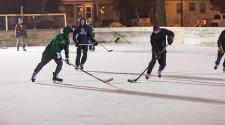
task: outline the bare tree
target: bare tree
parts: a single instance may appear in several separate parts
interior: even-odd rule
[[[130,21],[135,18],[138,20],[141,16],[147,17],[151,17],[153,19],[153,23],[160,24],[158,25],[166,26],[166,19],[165,4],[165,0],[113,0],[113,3],[115,8],[120,14],[120,18],[121,22],[128,25],[128,26],[130,25]]]
[[[166,18],[165,2],[165,0],[156,0],[156,4],[155,2],[156,8],[155,23],[156,23],[162,26],[166,26],[167,25]]]
[[[225,13],[225,7],[224,9],[225,1],[225,0],[210,0],[210,3],[220,11],[220,12]]]
[[[32,0],[32,3],[31,0],[0,0],[0,13],[10,14],[11,13],[20,13],[20,6],[23,6],[23,9],[24,13],[39,13],[54,12],[58,12],[58,8],[59,0]]]

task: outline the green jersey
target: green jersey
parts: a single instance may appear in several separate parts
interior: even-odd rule
[[[59,53],[63,50],[65,51],[65,54],[66,58],[69,58],[69,46],[70,42],[68,36],[65,34],[58,34],[47,46],[46,48],[47,50],[51,55],[56,55],[54,54]]]

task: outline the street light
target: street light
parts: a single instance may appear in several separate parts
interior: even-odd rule
[[[20,4],[21,2],[20,6],[21,4],[20,8],[20,12],[22,20],[23,20],[23,0],[21,0]]]

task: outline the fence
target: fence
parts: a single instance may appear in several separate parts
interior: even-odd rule
[[[49,13],[47,14],[22,14],[24,15],[18,14],[1,14],[0,17],[0,30],[6,30],[6,31],[10,30],[14,30],[15,26],[16,22],[17,24],[18,17],[21,17],[22,15],[23,19],[24,25],[26,29],[54,29],[61,28],[67,25],[66,13]]]

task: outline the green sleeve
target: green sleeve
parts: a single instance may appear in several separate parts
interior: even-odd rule
[[[55,54],[60,52],[60,48],[59,48],[61,43],[60,42],[62,39],[61,35],[57,35],[50,43],[47,47],[48,51],[53,55],[55,55]]]
[[[69,47],[70,43],[69,39],[67,40],[66,41],[66,45],[64,49],[66,58],[69,58]]]

